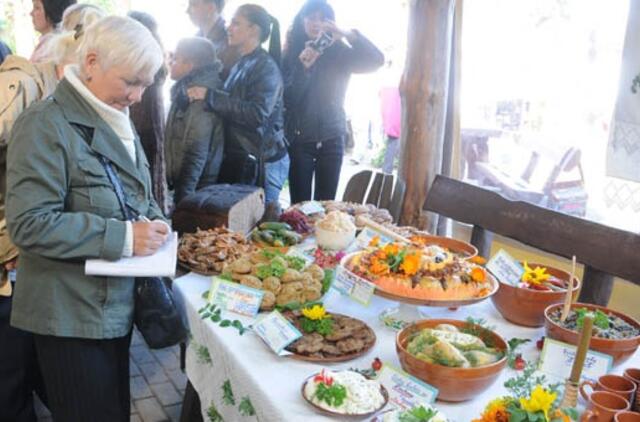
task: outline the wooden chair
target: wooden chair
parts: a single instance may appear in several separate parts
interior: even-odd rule
[[[372,204],[379,208],[383,208],[388,209],[393,218],[394,222],[398,221],[406,189],[405,183],[399,178],[394,182],[394,175],[380,172],[374,172],[370,170],[364,170],[354,175],[353,175],[347,184],[342,200],[346,202],[350,202]]]
[[[640,245],[640,235],[613,228],[521,201],[512,201],[498,194],[470,184],[438,175],[428,193],[424,209],[473,226],[471,243],[478,248],[479,254],[485,257],[489,256],[492,239],[492,232],[544,251],[567,258],[575,255],[585,268],[579,301],[604,305],[608,303],[613,285],[614,275],[640,286],[640,260],[637,255]]]

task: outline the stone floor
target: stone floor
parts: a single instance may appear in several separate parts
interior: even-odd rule
[[[183,396],[187,381],[186,375],[180,370],[179,353],[179,346],[158,350],[150,350],[139,333],[134,330],[130,352],[131,422],[177,422],[180,417]],[[38,401],[36,409],[40,421],[52,422],[51,416],[47,409]]]

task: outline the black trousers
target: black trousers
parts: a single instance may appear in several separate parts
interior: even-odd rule
[[[312,184],[315,184],[313,191],[313,200],[334,200],[336,193],[340,176],[344,151],[344,137],[338,137],[318,143],[313,142],[295,143],[289,149],[290,162],[289,177],[290,196],[292,204],[312,199]]]
[[[42,401],[46,403],[43,385],[37,361],[33,335],[29,333],[10,326],[9,321],[12,303],[12,297],[0,297],[0,422],[35,422],[37,418],[34,410],[33,399],[33,394],[36,390]]]
[[[37,353],[45,383],[50,408],[54,422],[128,422],[130,418],[129,351],[131,333],[123,337],[101,340],[34,335]]]

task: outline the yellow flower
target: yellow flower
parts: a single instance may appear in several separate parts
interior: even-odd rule
[[[393,243],[388,243],[390,244],[385,245],[383,249],[384,253],[388,256],[386,257],[398,255],[399,251],[399,247],[397,244]]]
[[[546,273],[546,268],[542,267],[537,267],[534,269],[532,269],[528,266],[525,260],[524,265],[525,272],[522,276],[522,281],[532,284],[538,285],[550,278],[550,274]]]
[[[420,255],[417,253],[414,254],[406,255],[401,263],[400,268],[405,274],[410,276],[416,274],[420,266]]]
[[[303,308],[302,313],[305,317],[311,320],[321,320],[327,317],[325,309],[323,305],[316,304],[311,307]]]
[[[376,247],[379,245],[380,241],[380,236],[376,235],[370,240],[369,245],[371,247]]]
[[[506,398],[499,398],[495,399],[488,404],[482,414],[480,419],[475,419],[471,422],[509,422],[510,416],[507,409],[509,402]]]
[[[379,275],[386,274],[389,270],[389,266],[384,262],[379,259],[375,257],[371,259],[371,266],[370,268],[372,273]]]
[[[537,385],[532,392],[529,399],[520,398],[520,404],[523,410],[531,413],[535,413],[539,411],[543,412],[545,417],[545,421],[549,421],[549,412],[557,396],[557,393],[552,393],[546,390],[539,385]]]

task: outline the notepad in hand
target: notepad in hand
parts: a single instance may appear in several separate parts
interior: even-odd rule
[[[87,259],[85,265],[85,274],[90,275],[132,277],[147,277],[159,276],[174,277],[176,269],[178,240],[177,232],[172,232],[168,240],[153,255],[147,256],[137,256],[120,259],[116,261],[110,261],[99,259]]]

